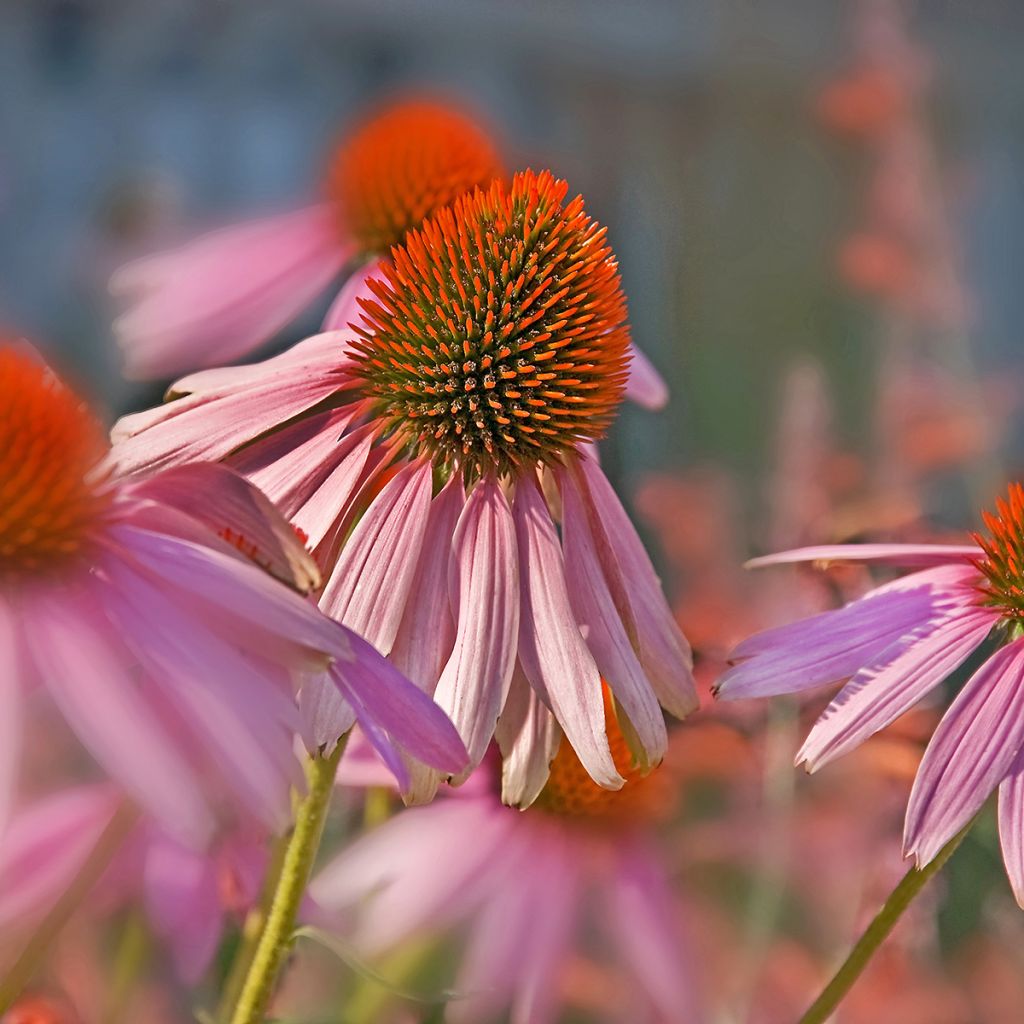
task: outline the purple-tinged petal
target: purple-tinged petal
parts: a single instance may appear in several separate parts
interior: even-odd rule
[[[1024,750],[1017,755],[1005,779],[1000,783],[998,798],[998,822],[1000,841],[1005,868],[1015,897],[1020,906],[1024,908]]]
[[[503,756],[502,771],[502,802],[508,805],[525,808],[531,805],[540,793],[549,777],[550,766],[556,755],[561,741],[562,733],[557,721],[523,674],[521,667],[517,665],[505,704],[496,726],[495,737]]]
[[[631,358],[625,396],[644,408],[656,411],[662,409],[667,403],[669,396],[669,390],[665,381],[646,355],[636,345],[631,343],[630,348]]]
[[[167,836],[159,835],[151,839],[145,860],[143,885],[146,910],[157,936],[169,946],[177,973],[185,984],[192,985],[198,983],[216,953],[222,931],[224,914],[220,899],[217,865],[211,857],[183,846]]]
[[[796,764],[805,763],[809,771],[814,771],[851,750],[891,723],[947,678],[982,642],[998,619],[998,614],[979,609],[944,623],[933,631],[907,645],[898,641],[879,658],[878,662],[860,670],[839,692],[815,723],[796,758]]]
[[[319,601],[322,611],[363,637],[383,654],[389,653],[400,623],[419,558],[431,500],[432,470],[428,462],[407,465],[385,485],[358,522],[345,544]]]
[[[82,743],[113,778],[171,829],[199,845],[209,837],[213,823],[198,782],[188,762],[137,687],[123,661],[124,652],[115,651],[116,631],[93,610],[95,598],[88,592],[56,598],[37,597],[25,612],[24,620],[32,655],[56,704]]]
[[[3,837],[13,803],[19,766],[22,728],[21,700],[20,696],[21,676],[18,639],[13,609],[0,596],[0,838]]]
[[[356,714],[328,672],[307,679],[299,693],[299,706],[301,721],[301,735],[309,752],[323,749],[326,754],[332,752],[338,740],[352,728],[356,720]]]
[[[120,798],[112,786],[94,785],[75,788],[44,797],[18,813],[11,819],[8,830],[0,843],[0,928],[6,929],[13,921],[40,917],[52,906],[74,878],[94,848],[116,812]]]
[[[904,835],[904,854],[914,855],[919,866],[930,862],[980,807],[1009,772],[1024,741],[1024,643],[1018,640],[998,650],[967,682],[941,720],[925,752],[909,799]]]
[[[930,566],[953,562],[969,561],[983,557],[983,551],[976,545],[881,544],[847,544],[814,546],[777,553],[752,559],[745,564],[749,568],[805,562],[821,562],[852,561],[904,567]]]
[[[518,654],[524,673],[533,686],[546,697],[555,716],[585,768],[598,784],[613,789],[620,788],[624,782],[612,759],[606,731],[604,704],[600,675],[581,634],[569,602],[561,551],[550,515],[539,489],[530,480],[522,480],[517,487],[513,510],[519,556],[521,601]],[[662,721],[656,703],[654,714]]]
[[[326,205],[212,232],[174,251],[140,260],[116,272],[111,286],[118,291],[140,292],[137,303],[114,325],[126,360],[126,376],[137,378],[167,377],[196,367],[228,363],[254,350],[301,312],[338,274],[351,253],[351,246],[340,243],[334,210]]]
[[[465,742],[473,766],[479,763],[493,734],[496,721],[507,695],[515,663],[520,610],[518,562],[513,517],[499,485],[491,479],[478,482],[467,500],[454,535],[448,594],[457,620],[456,643],[435,690],[435,699],[451,718]]]

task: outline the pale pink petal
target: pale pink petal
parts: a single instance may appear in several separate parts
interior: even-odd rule
[[[213,232],[175,251],[136,262],[122,269],[113,279],[115,289],[139,292],[136,302],[114,326],[125,357],[125,375],[136,378],[168,377],[191,369],[228,363],[256,349],[305,309],[335,278],[351,255],[351,246],[342,242],[333,208],[325,205]]]
[[[941,720],[925,752],[909,799],[904,835],[904,853],[915,856],[919,866],[928,863],[982,805],[1009,772],[1024,741],[1024,643],[1018,640],[998,650],[967,682]]]
[[[637,758],[646,767],[661,762],[667,748],[667,731],[657,698],[630,640],[623,617],[632,625],[633,619],[625,584],[616,562],[605,555],[604,559],[595,540],[604,540],[600,529],[596,538],[588,520],[587,509],[577,488],[570,486],[563,489],[563,539],[569,595],[577,619],[586,630],[587,644],[603,676],[628,719],[638,743]]]
[[[495,723],[507,694],[515,662],[519,619],[519,576],[514,524],[510,510],[499,485],[491,479],[479,482],[470,493],[455,532],[449,580],[449,596],[457,622],[455,646],[434,693],[438,704],[448,713],[465,742],[473,765],[479,763],[493,734]]]
[[[22,721],[20,692],[21,686],[21,672],[14,609],[6,604],[0,595],[0,837],[2,837],[13,805],[21,750]]]
[[[132,494],[179,510],[201,523],[263,569],[301,593],[308,593],[320,586],[319,569],[294,531],[267,497],[243,477],[227,467],[213,463],[195,463],[166,470],[131,486]]]
[[[670,1024],[691,1024],[705,1019],[697,994],[695,971],[696,961],[679,928],[675,894],[655,853],[644,844],[633,841],[620,849],[609,893],[609,930],[625,962],[639,981],[642,989],[657,1011],[658,1019]]]
[[[221,905],[217,865],[211,857],[186,847],[167,836],[159,835],[150,842],[145,861],[143,882],[146,911],[158,937],[169,946],[177,973],[183,982],[189,985],[197,984],[212,960],[220,941],[224,913]]]
[[[534,802],[548,779],[551,764],[557,753],[561,740],[562,732],[555,717],[545,705],[517,665],[506,701],[496,726],[495,737],[503,756],[502,771],[502,801],[508,805],[525,808]]]
[[[636,345],[631,343],[630,349],[631,358],[625,396],[645,408],[652,410],[659,410],[665,406],[669,397],[669,391],[666,382],[644,353]]]
[[[1020,906],[1024,908],[1024,750],[1017,755],[1007,775],[1000,784],[998,798],[998,822],[1000,841],[1005,868],[1015,897]]]
[[[65,718],[83,744],[112,777],[168,827],[197,844],[206,841],[212,829],[212,818],[201,796],[201,788],[189,764],[138,689],[124,662],[124,653],[115,650],[116,631],[94,611],[95,598],[86,592],[62,597],[37,597],[23,616],[31,652],[51,694]]]
[[[425,461],[406,466],[385,485],[359,520],[345,544],[318,603],[324,612],[362,636],[383,654],[389,653],[399,626],[416,569],[427,521],[432,489],[432,467]]]
[[[693,678],[691,652],[666,601],[653,566],[624,509],[597,463],[587,455],[581,455],[560,480],[577,487],[586,508],[595,547],[602,557],[609,588],[617,603],[624,597],[628,604],[627,634],[632,629],[637,656],[662,706],[676,717],[683,718],[699,705]],[[619,610],[626,616],[626,607]]]
[[[539,489],[527,479],[517,485],[513,510],[520,567],[521,601],[518,654],[524,673],[534,687],[547,698],[553,712],[585,768],[598,784],[613,789],[620,788],[624,781],[616,768],[609,749],[600,674],[582,637],[569,602],[565,580],[565,569],[554,525]],[[655,711],[660,721],[660,711],[655,703]]]
[[[983,553],[977,545],[879,544],[845,544],[807,547],[756,558],[745,563],[750,568],[801,562],[817,562],[854,561],[906,567],[925,566],[983,558]]]
[[[851,750],[891,723],[947,678],[982,642],[996,621],[997,613],[980,609],[944,623],[923,637],[915,639],[909,648],[897,641],[897,657],[888,657],[889,651],[884,652],[877,663],[861,669],[840,691],[816,722],[796,758],[797,764],[806,763],[808,771],[814,771]]]
[[[70,884],[96,845],[115,813],[120,799],[112,786],[97,785],[79,787],[42,798],[15,815],[0,843],[0,929],[6,929],[12,922],[42,916]]]
[[[299,695],[299,705],[301,720],[301,733],[308,750],[313,751],[322,749],[327,753],[333,751],[337,741],[352,728],[357,718],[354,711],[328,673],[309,678],[303,685]]]
[[[373,293],[367,286],[367,281],[372,278],[381,276],[380,262],[376,260],[356,269],[348,279],[328,310],[321,328],[322,331],[343,330],[362,323],[359,299],[373,299]]]

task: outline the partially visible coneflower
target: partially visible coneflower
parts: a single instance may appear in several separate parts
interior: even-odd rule
[[[608,1019],[621,1020],[628,1004],[630,1019],[699,1024],[703,1019],[697,981],[700,975],[680,923],[681,907],[654,836],[655,826],[672,812],[676,793],[667,767],[643,776],[634,770],[628,745],[610,713],[609,740],[615,763],[627,780],[621,790],[611,792],[596,785],[569,745],[561,743],[550,776],[534,806],[522,812],[502,806],[490,762],[485,762],[465,789],[428,807],[403,811],[331,860],[313,881],[309,892],[321,912],[334,913],[360,953],[373,958],[412,941],[458,928],[467,938],[446,1020],[465,1024],[502,1019],[540,1024],[561,1019],[567,967],[593,925],[599,929],[607,968],[624,976],[623,1006],[608,1009]]]
[[[623,782],[608,750],[600,676],[606,677],[635,757],[645,767],[660,761],[667,741],[661,706],[680,718],[697,706],[690,657],[642,544],[587,445],[602,436],[623,396],[629,365],[629,332],[617,265],[601,229],[552,174],[527,172],[461,198],[409,235],[371,282],[359,329],[321,334],[262,364],[203,372],[177,383],[166,406],[123,419],[115,428],[114,462],[124,471],[141,472],[192,459],[225,459],[265,491],[305,534],[328,578],[319,603],[325,611],[366,637],[448,711],[478,764],[502,715],[499,738],[508,759],[506,797],[527,804],[541,788],[563,730],[594,779],[613,789]]]
[[[739,662],[718,681],[719,696],[730,699],[802,691],[819,685],[848,680],[814,726],[796,758],[812,771],[847,752],[887,725],[958,671],[969,676],[935,730],[918,771],[909,802],[904,837],[905,853],[925,865],[971,819],[994,789],[999,788],[999,824],[1005,864],[1018,901],[1024,905],[1024,490],[1014,483],[994,515],[984,515],[987,531],[968,546],[857,545],[809,548],[755,560],[755,564],[855,560],[884,565],[921,567],[918,571],[878,587],[844,607],[753,636],[738,646],[732,656]]]
[[[0,344],[0,822],[7,815],[17,771],[25,689],[42,684],[84,745],[118,783],[176,833],[198,843],[210,835],[212,819],[200,780],[204,767],[213,767],[248,810],[274,828],[288,822],[288,783],[297,771],[291,739],[297,720],[291,679],[327,680],[364,720],[392,764],[398,764],[391,741],[451,771],[465,763],[458,737],[442,713],[359,637],[333,623],[301,595],[317,587],[321,574],[295,533],[258,490],[231,470],[217,465],[183,466],[135,483],[113,480],[96,467],[106,451],[101,430],[84,404],[47,369],[26,345]]]

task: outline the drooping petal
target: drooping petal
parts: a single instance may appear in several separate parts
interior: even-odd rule
[[[506,804],[522,808],[530,806],[541,792],[549,776],[550,766],[558,751],[562,733],[557,721],[523,674],[521,667],[517,665],[506,701],[496,726],[495,737],[503,757],[502,770],[502,801]]]
[[[114,325],[125,356],[125,375],[139,379],[168,377],[200,367],[227,364],[254,350],[300,313],[338,274],[351,254],[351,246],[342,242],[332,207],[325,205],[213,232],[175,251],[142,259],[116,273],[111,286],[119,291],[139,293],[136,304]]]
[[[216,953],[222,930],[224,913],[221,905],[216,861],[209,856],[186,847],[161,833],[150,841],[145,858],[143,882],[146,911],[157,935],[170,949],[177,974],[186,985],[197,984]]]
[[[407,465],[388,481],[357,523],[340,554],[319,602],[324,612],[365,638],[384,655],[389,653],[399,626],[416,569],[426,526],[432,490],[432,470],[428,461]]]
[[[20,662],[14,610],[0,596],[0,838],[2,838],[13,804],[20,757],[22,728]]]
[[[615,789],[624,784],[610,753],[605,724],[604,703],[600,675],[581,634],[569,602],[561,550],[547,506],[537,486],[529,479],[518,482],[513,509],[520,566],[521,602],[518,653],[524,673],[533,686],[546,697],[555,716],[587,771],[600,785]],[[655,713],[661,718],[655,702]]]
[[[12,922],[42,916],[56,901],[74,878],[94,848],[116,812],[120,797],[112,786],[94,785],[75,788],[39,799],[14,816],[0,844],[0,929],[6,929]]]
[[[998,823],[1001,849],[1006,870],[1015,898],[1020,906],[1024,908],[1024,750],[1017,755],[1005,779],[1000,783],[998,799]]]
[[[493,734],[495,723],[508,691],[515,662],[519,617],[519,578],[515,531],[509,506],[498,484],[491,479],[479,482],[469,496],[455,531],[449,581],[449,596],[457,622],[456,643],[435,690],[435,699],[451,718],[465,742],[472,765],[479,763]]]
[[[301,593],[308,593],[320,586],[319,569],[294,531],[266,496],[242,476],[227,467],[213,463],[196,463],[167,469],[130,487],[133,494],[179,510],[202,524],[272,575]]]
[[[750,560],[745,564],[749,568],[804,562],[818,562],[853,561],[905,567],[923,567],[953,562],[959,562],[982,558],[984,553],[976,545],[852,544],[814,546],[763,556]]]
[[[213,827],[210,813],[202,798],[199,783],[187,760],[138,689],[125,664],[123,652],[116,650],[115,630],[93,609],[94,600],[88,592],[60,597],[38,595],[24,616],[27,639],[34,659],[53,698],[81,742],[116,781],[151,811],[166,827],[198,845],[206,841]]]
[[[1024,644],[1018,640],[998,650],[967,682],[941,720],[925,752],[909,799],[904,835],[904,853],[915,856],[919,866],[928,863],[984,803],[1009,772],[1024,741]]]
[[[333,751],[337,741],[352,728],[356,720],[356,714],[328,673],[322,673],[306,680],[299,694],[299,707],[301,719],[301,735],[308,750],[312,752],[322,748],[328,754]]]
[[[814,771],[851,750],[891,723],[947,678],[978,646],[990,631],[997,617],[994,613],[980,610],[943,624],[932,632],[915,640],[908,648],[896,641],[896,657],[888,657],[890,649],[882,654],[877,663],[861,669],[840,691],[816,722],[796,758],[797,763],[805,763],[809,771]]]
[[[669,390],[664,379],[641,349],[631,342],[630,349],[631,358],[625,396],[645,408],[655,411],[662,409],[668,401]]]

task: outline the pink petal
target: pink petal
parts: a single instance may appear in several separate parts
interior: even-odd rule
[[[435,690],[435,700],[450,716],[466,744],[472,764],[478,765],[494,732],[495,723],[507,694],[515,663],[519,616],[519,578],[515,531],[509,507],[499,485],[494,480],[482,480],[471,491],[455,532],[449,582],[449,597],[458,622],[454,649]]]
[[[608,743],[600,674],[584,642],[569,603],[561,551],[550,514],[537,486],[527,479],[517,485],[513,512],[520,565],[521,602],[518,655],[525,674],[537,691],[545,695],[558,722],[592,778],[606,788],[619,789],[624,783],[613,762]]]
[[[221,905],[217,865],[212,858],[181,845],[169,837],[160,835],[151,840],[144,865],[144,890],[146,910],[157,934],[170,948],[177,973],[185,984],[194,985],[199,982],[216,953],[222,930],[224,913]]]
[[[1008,774],[1000,784],[998,799],[998,822],[1000,841],[1005,867],[1016,901],[1024,908],[1024,750],[1015,759]]]
[[[328,754],[333,751],[338,740],[349,732],[356,720],[356,714],[328,673],[309,678],[304,684],[299,695],[299,704],[302,736],[307,748],[310,752],[322,749]]]
[[[586,509],[596,548],[602,555],[610,590],[617,603],[624,596],[632,622],[626,622],[627,630],[634,629],[637,656],[662,706],[674,716],[683,718],[699,705],[692,673],[692,655],[661,590],[660,582],[637,534],[625,511],[597,463],[583,454],[561,481],[578,488]]]
[[[939,565],[943,563],[983,558],[982,550],[974,545],[848,544],[807,547],[752,559],[745,564],[750,568],[790,563],[811,562],[858,561],[907,567]]]
[[[115,651],[116,631],[95,613],[91,594],[67,594],[61,597],[37,597],[23,616],[31,651],[52,696],[81,742],[114,779],[170,828],[199,845],[205,841],[212,830],[212,820],[200,793],[199,784],[187,761],[136,686],[125,665],[123,653]]]
[[[42,798],[13,817],[0,845],[0,926],[5,929],[14,921],[42,916],[53,904],[74,878],[96,845],[115,812],[120,799],[112,786],[96,785],[75,788]]]
[[[345,284],[327,312],[321,328],[322,331],[345,330],[353,324],[357,325],[362,323],[359,299],[373,299],[373,293],[367,286],[367,280],[381,275],[380,262],[375,260],[354,271]]]
[[[257,348],[305,309],[342,269],[352,249],[341,241],[333,207],[326,205],[214,232],[170,253],[141,260],[122,269],[114,278],[114,288],[142,292],[137,302],[114,326],[126,358],[126,376],[137,378],[168,377],[197,367],[227,364]]]
[[[14,801],[21,750],[22,720],[20,693],[21,677],[14,610],[0,596],[0,839],[2,839]]]
[[[909,799],[904,835],[904,853],[915,856],[919,866],[928,863],[980,807],[1009,772],[1024,741],[1024,708],[1021,693],[1024,676],[1024,645],[1018,640],[998,650],[967,682],[941,720],[925,752]]]
[[[797,756],[797,763],[805,762],[809,771],[814,771],[851,750],[894,721],[935,687],[941,684],[981,643],[994,625],[997,615],[979,610],[947,622],[912,643],[909,649],[897,642],[897,657],[887,657],[891,648],[882,654],[877,663],[862,669],[845,685],[818,719]]]
[[[546,783],[550,772],[550,766],[558,751],[562,735],[558,722],[531,686],[520,668],[517,664],[506,702],[497,723],[495,737],[503,756],[502,773],[502,800],[505,804],[525,808],[534,802]]]
[[[630,348],[631,360],[629,366],[629,374],[625,393],[626,397],[643,407],[654,411],[662,409],[668,401],[669,391],[666,382],[644,353],[636,345],[631,343]]]
[[[427,522],[432,490],[432,469],[428,461],[407,465],[385,485],[358,522],[345,544],[319,601],[322,611],[362,636],[383,654],[389,653],[399,626],[413,579]]]
[[[319,569],[294,531],[271,502],[256,487],[232,470],[214,463],[197,463],[165,470],[134,485],[132,494],[178,509],[204,525],[266,571],[300,592],[307,593],[320,586]]]
[[[603,531],[592,532],[585,505],[577,488],[569,486],[563,489],[563,539],[569,595],[577,619],[586,630],[587,644],[603,676],[628,719],[641,749],[634,752],[645,767],[659,763],[666,753],[668,737],[658,700],[628,636],[619,609],[623,608],[632,623],[627,587],[616,562],[605,554],[603,566],[599,543],[604,540]]]

